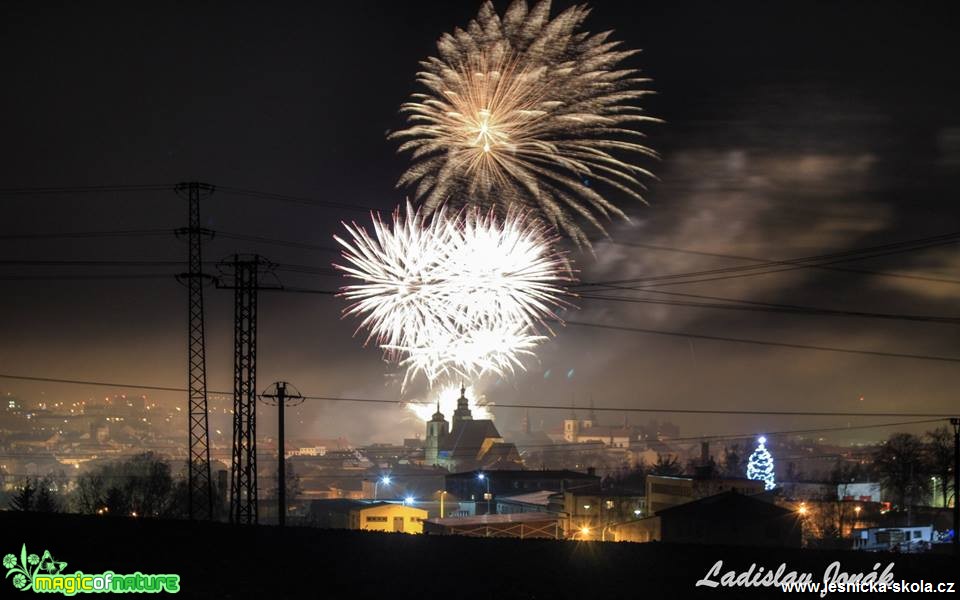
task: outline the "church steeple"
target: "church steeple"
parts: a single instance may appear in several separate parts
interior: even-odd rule
[[[427,422],[427,432],[425,450],[425,463],[428,465],[435,465],[439,464],[439,457],[440,451],[449,433],[448,424],[440,409],[439,398],[437,404],[437,411],[432,416],[431,420]]]
[[[590,428],[598,424],[595,413],[593,397],[590,395],[589,404],[589,410],[587,418],[583,423],[583,427],[586,429]]]
[[[472,414],[469,408],[468,400],[465,395],[465,386],[461,385],[461,393],[458,399],[457,408],[454,413],[453,418],[453,423],[455,426],[458,422],[466,420],[472,420]]]

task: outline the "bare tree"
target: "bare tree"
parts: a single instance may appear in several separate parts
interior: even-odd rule
[[[57,498],[57,494],[54,490],[56,485],[51,478],[44,478],[38,482],[34,508],[35,512],[50,513],[60,512],[60,503]]]
[[[929,492],[929,483],[924,445],[919,437],[906,433],[897,433],[892,435],[880,448],[875,456],[874,462],[882,483],[896,497],[899,510],[907,509],[919,499]]]
[[[934,430],[926,432],[925,436],[928,441],[928,459],[931,471],[941,482],[941,494],[943,506],[949,506],[949,501],[952,497],[953,466],[954,461],[953,452],[953,435],[945,425]]]
[[[86,474],[81,476],[78,480],[76,489],[73,494],[74,510],[83,514],[93,514],[105,505],[106,488],[103,476],[99,474]]]
[[[677,476],[682,475],[683,471],[677,458],[670,455],[664,455],[658,454],[656,462],[651,469],[650,473],[655,475],[666,476]]]
[[[32,479],[28,477],[24,481],[19,488],[10,501],[10,509],[14,511],[26,512],[30,512],[34,510],[36,491],[37,491],[36,484]]]

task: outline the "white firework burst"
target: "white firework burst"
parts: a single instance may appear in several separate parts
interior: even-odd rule
[[[649,92],[638,70],[620,65],[638,51],[621,49],[619,42],[610,41],[611,31],[594,34],[580,30],[589,10],[585,5],[573,6],[551,20],[549,0],[528,6],[525,0],[515,0],[501,19],[490,2],[483,4],[476,19],[452,34],[444,34],[437,43],[438,55],[424,60],[417,81],[427,90],[413,94],[400,110],[407,115],[407,127],[389,135],[400,142],[399,152],[410,152],[412,163],[397,185],[410,187],[429,213],[444,205],[474,204],[503,214],[511,207],[523,207],[569,235],[577,244],[590,244],[579,222],[585,220],[603,232],[603,219],[626,216],[608,197],[612,191],[642,201],[643,178],[652,174],[632,161],[637,155],[656,156],[653,151],[638,141],[643,134],[636,127],[644,121],[653,121],[637,103]]]
[[[352,302],[344,314],[361,318],[359,329],[367,331],[367,342],[376,341],[388,360],[405,368],[405,382],[421,373],[432,383],[443,375],[471,378],[488,372],[503,374],[523,367],[522,361],[551,331],[545,322],[557,308],[565,305],[563,284],[573,280],[567,258],[553,249],[553,239],[544,226],[529,221],[520,213],[512,211],[502,218],[474,207],[450,216],[443,207],[429,218],[408,203],[405,214],[397,210],[390,225],[374,215],[372,233],[354,223],[346,226],[350,239],[334,236],[343,250],[344,265],[334,265],[357,283],[342,287],[341,295]]]

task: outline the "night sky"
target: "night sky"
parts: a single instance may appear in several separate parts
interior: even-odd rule
[[[748,264],[744,261],[622,245],[626,242],[771,260],[816,255],[960,231],[960,86],[958,24],[952,13],[906,2],[594,2],[587,30],[616,29],[615,37],[644,52],[630,61],[654,79],[648,111],[666,122],[645,128],[662,159],[644,164],[656,173],[645,206],[630,206],[631,223],[611,226],[614,243],[598,242],[592,254],[570,249],[583,280],[624,279]],[[5,2],[0,10],[0,58],[5,86],[0,101],[2,188],[176,183],[189,180],[392,210],[405,196],[393,186],[407,163],[384,134],[403,125],[397,108],[415,88],[416,62],[432,53],[439,34],[465,24],[481,5],[474,1],[243,4],[239,3],[101,3]],[[686,339],[569,326],[544,346],[525,374],[479,384],[492,402],[606,406],[915,412],[955,410],[958,365]],[[186,384],[186,290],[171,279],[91,280],[3,281],[0,296],[0,372],[174,386]],[[355,323],[339,319],[344,302],[326,295],[261,294],[259,388],[282,378],[313,395],[395,399],[401,394],[377,351],[352,336]],[[957,325],[582,300],[575,320],[702,334],[918,354],[959,356]],[[960,284],[802,268],[777,274],[658,288],[675,292],[861,311],[957,317]],[[186,225],[186,202],[171,192],[1,195],[0,235],[174,228]],[[216,230],[330,246],[342,219],[368,221],[366,214],[216,192],[203,206],[203,222]],[[184,260],[187,245],[169,235],[99,239],[0,240],[3,260]],[[345,435],[353,442],[396,441],[423,428],[397,407],[311,403],[291,434]],[[209,388],[231,389],[232,294],[210,288],[207,294]],[[955,244],[840,265],[851,268],[960,280],[960,257]],[[885,421],[852,419],[671,417],[685,434],[740,433]],[[257,252],[276,262],[329,267],[334,253],[215,238],[204,250],[212,262],[236,252]],[[0,390],[34,400],[40,393],[71,400],[111,395],[122,390],[0,381]],[[177,268],[3,266],[1,275],[173,273]],[[286,285],[332,290],[338,278],[284,272],[280,276]],[[517,429],[518,411],[497,411],[500,430]],[[553,425],[565,412],[533,411],[532,422]],[[830,439],[871,439],[889,433],[879,429]],[[186,404],[182,394],[150,393],[162,402]]]

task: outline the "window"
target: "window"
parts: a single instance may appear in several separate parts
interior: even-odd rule
[[[384,524],[388,520],[386,516],[366,516],[365,521],[369,523],[372,522],[384,522]]]
[[[922,534],[921,531],[914,531],[913,534],[913,538],[920,538]]]

